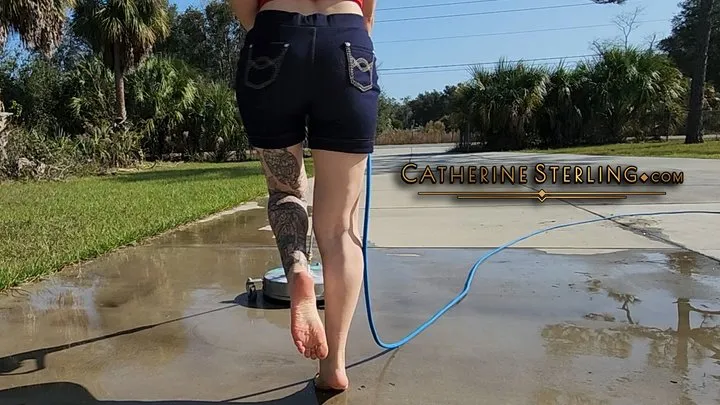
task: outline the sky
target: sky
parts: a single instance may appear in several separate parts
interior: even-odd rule
[[[372,34],[376,52],[381,87],[385,94],[396,99],[411,98],[428,91],[437,90],[470,79],[470,66],[477,63],[490,68],[501,59],[512,61],[523,60],[529,63],[555,66],[565,58],[564,63],[570,65],[593,52],[592,42],[622,38],[622,30],[613,22],[619,16],[640,10],[628,41],[633,45],[647,46],[653,37],[658,41],[668,36],[672,28],[672,19],[679,11],[678,0],[628,0],[622,5],[598,5],[586,0],[377,0],[376,24]],[[183,10],[190,6],[202,9],[208,0],[169,0]]]
[[[376,25],[372,34],[375,45],[381,86],[387,95],[394,98],[413,97],[423,92],[442,89],[447,85],[456,84],[469,78],[469,65],[477,63],[494,63],[503,58],[510,61],[525,60],[531,63],[557,65],[561,59],[534,61],[528,60],[588,55],[594,53],[591,47],[593,40],[608,40],[622,37],[622,32],[612,21],[622,13],[632,13],[638,8],[642,8],[629,39],[632,44],[646,46],[654,35],[659,40],[669,35],[672,27],[672,19],[679,11],[678,0],[627,0],[624,5],[598,5],[586,0],[377,0]],[[190,5],[201,8],[204,0],[173,0],[181,10]],[[571,64],[579,58],[567,58],[565,64]],[[431,39],[450,36],[456,38]],[[450,15],[442,18],[424,18]],[[475,14],[463,16],[457,14]]]

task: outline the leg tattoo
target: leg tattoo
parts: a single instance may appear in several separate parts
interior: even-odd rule
[[[269,199],[268,204],[268,218],[274,234],[286,276],[296,264],[307,268],[308,250],[306,244],[309,222],[306,197],[307,189],[307,179],[300,163],[291,152],[286,149],[278,150],[263,150],[261,154],[266,167],[266,176],[268,180]]]
[[[309,226],[308,214],[305,201],[295,196],[279,191],[270,191],[270,196],[268,204],[268,213],[269,221],[275,235],[283,266],[287,275],[290,271],[295,264],[303,265],[307,264],[307,255],[306,236]]]
[[[276,186],[284,186],[290,188],[290,191],[302,192],[301,188],[302,182],[306,176],[302,172],[300,164],[292,153],[286,149],[280,149],[278,150],[263,150],[262,155],[270,175],[280,184]]]

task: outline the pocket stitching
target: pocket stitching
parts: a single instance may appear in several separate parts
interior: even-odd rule
[[[247,63],[245,68],[244,81],[245,86],[255,89],[261,89],[269,85],[276,80],[279,74],[280,66],[287,52],[290,45],[289,43],[281,42],[271,42],[272,45],[282,44],[283,48],[281,53],[277,57],[273,58],[266,56],[261,56],[253,59],[253,48],[254,44],[250,44],[248,47]],[[274,66],[274,70],[272,76],[265,81],[259,84],[254,84],[249,81],[249,77],[250,69],[253,68],[260,70],[266,69],[271,66]]]
[[[348,65],[348,72],[351,83],[362,92],[366,92],[374,87],[374,78],[373,71],[375,60],[374,51],[372,61],[369,61],[364,58],[355,58],[351,52],[351,44],[347,41],[345,44],[345,49]],[[370,72],[370,84],[366,85],[361,84],[355,79],[354,70],[355,66],[364,73]]]

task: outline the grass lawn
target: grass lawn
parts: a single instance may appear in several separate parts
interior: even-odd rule
[[[153,169],[126,173],[105,177],[88,177],[59,182],[0,183],[0,290],[39,278],[72,263],[93,258],[116,248],[139,241],[175,227],[238,205],[266,194],[266,188],[259,162],[217,164],[161,164]],[[313,173],[312,160],[306,160],[306,166],[309,176]]]
[[[684,144],[682,140],[672,140],[664,142],[631,143],[569,148],[553,149],[525,150],[522,152],[541,153],[567,153],[593,155],[639,156],[656,157],[671,157],[694,158],[720,159],[720,140],[706,140],[701,144],[694,144],[688,145]]]

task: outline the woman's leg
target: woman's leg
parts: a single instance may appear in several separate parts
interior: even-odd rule
[[[324,359],[328,353],[325,332],[316,305],[316,299],[313,279],[309,272],[307,239],[309,224],[307,205],[308,181],[304,165],[302,145],[298,144],[288,148],[276,149],[257,149],[261,158],[269,192],[268,209],[268,218],[274,234],[290,289],[291,307],[291,334],[294,342],[301,354],[310,359]]]
[[[347,389],[348,381],[345,370],[345,350],[349,329],[359,296],[362,281],[363,259],[358,228],[358,205],[367,155],[318,150],[313,150],[315,173],[315,181],[313,203],[313,226],[323,265],[325,308],[325,326],[329,352],[327,358],[320,361],[320,374],[318,383],[322,388]]]

